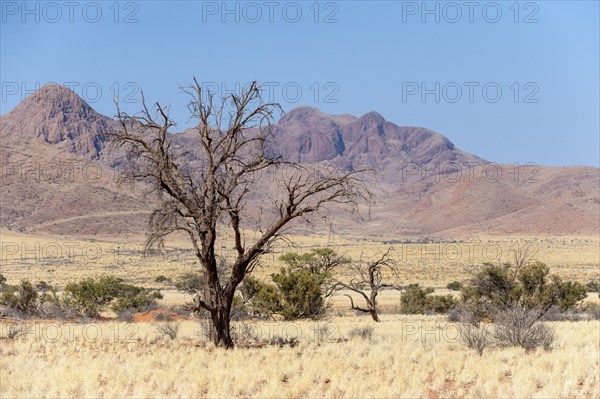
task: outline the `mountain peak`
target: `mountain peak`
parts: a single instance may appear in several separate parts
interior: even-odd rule
[[[1,117],[0,129],[5,137],[13,136],[18,139],[41,139],[48,144],[57,144],[71,152],[90,158],[97,158],[102,150],[106,132],[109,126],[114,123],[111,119],[99,114],[72,90],[64,86],[49,82],[27,97],[10,112]]]
[[[72,114],[79,114],[84,118],[96,112],[82,99],[82,98],[69,88],[55,83],[47,83],[35,92],[27,97],[14,109],[20,111],[34,110],[39,111],[43,110],[50,116],[61,112],[68,116]]]
[[[325,116],[318,108],[307,106],[301,106],[296,108],[295,108],[288,112],[280,119],[279,124],[287,124],[297,122],[301,123],[306,120],[316,118],[314,117]]]
[[[335,115],[327,114],[315,107],[307,106],[301,106],[291,110],[282,117],[279,122],[280,126],[302,125],[302,126],[319,124],[322,128],[327,127],[342,126],[357,120],[355,116],[347,114],[343,114]]]
[[[74,91],[67,87],[53,82],[44,84],[41,88],[37,90],[34,94],[47,96],[49,97],[53,96],[56,97],[75,96],[79,97]]]
[[[359,118],[361,120],[367,123],[373,123],[378,124],[386,121],[384,117],[380,114],[374,111],[372,111],[365,114]]]

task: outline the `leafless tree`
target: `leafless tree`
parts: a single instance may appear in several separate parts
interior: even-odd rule
[[[378,322],[380,321],[377,308],[377,297],[382,290],[387,288],[401,290],[401,286],[394,284],[384,283],[385,278],[384,273],[386,269],[393,277],[398,275],[394,260],[390,258],[391,247],[377,260],[370,262],[358,262],[353,264],[350,269],[355,276],[351,278],[348,282],[337,280],[331,288],[336,291],[346,289],[358,294],[364,299],[366,306],[362,307],[355,304],[351,295],[345,294],[350,300],[351,309],[367,313],[369,313],[374,321]]]
[[[230,332],[231,309],[236,288],[255,267],[261,255],[269,252],[274,242],[284,236],[286,227],[294,220],[321,211],[329,204],[344,204],[355,208],[358,202],[368,197],[368,191],[356,175],[364,170],[355,170],[343,173],[324,168],[315,173],[308,173],[307,167],[286,161],[273,155],[269,147],[272,140],[272,125],[274,113],[280,109],[279,104],[263,102],[260,86],[254,82],[240,92],[217,100],[212,92],[205,92],[195,78],[194,83],[183,90],[192,97],[188,107],[194,120],[198,121],[195,131],[196,144],[201,154],[201,167],[187,165],[182,154],[175,151],[170,129],[176,124],[170,119],[168,109],[156,103],[151,113],[142,94],[142,112],[132,116],[120,111],[117,103],[117,117],[120,122],[120,129],[110,134],[113,147],[126,154],[126,165],[130,166],[129,176],[150,186],[159,196],[160,202],[151,215],[146,248],[162,245],[164,238],[173,233],[182,232],[188,235],[205,278],[204,290],[195,296],[196,310],[205,309],[209,312],[212,323],[210,338],[216,344],[231,348],[234,344]],[[261,226],[249,226],[250,216],[248,197],[263,189],[265,176],[270,176],[277,185],[277,196],[272,198],[270,215],[261,216]],[[219,269],[216,251],[218,239],[223,239],[226,229],[232,234],[235,247],[235,257],[224,272]],[[244,229],[259,230],[252,243],[245,243]]]

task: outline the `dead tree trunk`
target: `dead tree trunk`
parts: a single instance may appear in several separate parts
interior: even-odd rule
[[[369,304],[369,312],[372,318],[375,322],[379,322],[380,321],[377,310],[377,299],[376,299],[379,292],[379,289],[373,289],[372,288],[370,297],[368,302]]]
[[[210,333],[210,340],[218,346],[223,346],[226,348],[232,348],[234,345],[231,335],[230,327],[231,311],[231,305],[228,305],[219,307],[214,311],[211,314],[212,327]]]

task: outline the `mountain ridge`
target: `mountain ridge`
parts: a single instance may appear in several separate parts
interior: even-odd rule
[[[347,114],[328,115],[316,108],[302,106],[285,113],[273,126],[273,151],[291,161],[312,164],[326,163],[347,170],[369,167],[375,170],[378,178],[367,182],[376,192],[376,203],[368,220],[339,222],[339,231],[352,231],[384,236],[436,234],[445,235],[477,234],[478,229],[493,233],[597,234],[600,222],[600,169],[593,167],[553,167],[537,166],[534,175],[526,166],[496,165],[504,175],[497,179],[488,161],[459,149],[447,137],[425,128],[395,125],[373,110],[359,117]],[[76,231],[80,234],[117,233],[144,228],[144,212],[150,208],[138,194],[121,190],[111,176],[118,174],[107,150],[106,132],[120,128],[117,122],[99,113],[68,88],[52,84],[44,86],[0,118],[0,161],[3,165],[1,225],[23,230],[60,232],[65,230]],[[28,162],[48,163],[55,159],[58,163],[77,162],[93,164],[105,177],[96,181],[63,182],[59,185],[48,182],[31,181],[26,184],[9,173],[6,180],[7,166]],[[174,145],[186,149],[186,161],[192,165],[200,156],[194,145],[193,128],[171,135]],[[99,210],[112,215],[109,222],[102,222]]]

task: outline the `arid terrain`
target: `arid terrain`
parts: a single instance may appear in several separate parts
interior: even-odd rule
[[[451,281],[468,279],[467,267],[479,265],[484,262],[513,262],[516,251],[530,249],[530,260],[536,260],[546,263],[553,272],[566,279],[584,282],[599,277],[600,238],[592,236],[554,236],[542,237],[512,236],[484,236],[454,240],[433,239],[428,243],[406,242],[396,242],[372,238],[364,238],[323,234],[310,236],[292,235],[290,240],[293,244],[281,242],[272,253],[264,257],[260,267],[256,270],[256,274],[264,279],[284,265],[277,257],[288,252],[306,253],[312,248],[327,247],[354,260],[372,260],[393,247],[392,257],[398,264],[399,280],[404,284],[419,283],[427,286],[444,287]],[[172,237],[162,254],[144,255],[144,237],[140,235],[81,238],[74,236],[35,235],[2,230],[2,251],[3,273],[12,284],[26,278],[32,281],[43,280],[60,287],[89,275],[111,274],[145,286],[156,286],[154,280],[159,274],[174,279],[183,273],[196,270],[197,262],[185,237]],[[232,238],[218,243],[219,255],[232,260],[235,255]],[[247,232],[249,242],[253,236],[253,232]]]
[[[600,1],[242,1],[238,0],[64,1],[0,0],[0,399],[600,399]]]
[[[17,325],[26,330],[23,337],[0,341],[0,396],[4,398],[61,397],[325,397],[395,398],[400,397],[443,398],[481,397],[594,398],[600,396],[600,381],[598,377],[600,323],[596,321],[550,322],[556,336],[552,351],[548,352],[540,348],[526,354],[522,348],[491,348],[480,357],[460,341],[456,324],[441,316],[398,315],[400,292],[386,290],[380,295],[381,323],[373,323],[368,316],[350,311],[348,300],[342,291],[332,298],[332,306],[326,318],[314,321],[243,321],[233,323],[237,346],[232,352],[208,342],[204,332],[206,322],[173,315],[180,331],[173,340],[157,330],[162,322],[152,315],[135,317],[133,323],[118,322],[109,311],[104,321],[30,320],[22,322],[8,319],[0,321],[0,336],[5,336]],[[168,284],[154,282],[158,275],[174,278],[197,267],[183,240],[173,239],[162,256],[142,257],[142,237],[134,237],[128,242],[108,237],[92,240],[27,234],[3,231],[3,244],[9,244],[11,254],[4,253],[2,272],[12,284],[24,279],[44,280],[61,289],[66,283],[94,275],[111,274],[140,285],[162,289],[164,296],[159,305],[168,309],[180,306],[192,298]],[[465,267],[482,259],[456,259],[456,247],[464,254],[476,254],[480,248],[500,248],[504,257],[519,245],[531,245],[538,250],[534,256],[550,265],[552,271],[568,279],[587,281],[598,276],[598,237],[486,237],[477,242],[456,241],[444,251],[444,242],[424,244],[387,244],[371,240],[321,236],[293,236],[294,250],[301,253],[317,246],[331,246],[341,253],[356,258],[374,258],[391,245],[396,248],[401,282],[436,287],[436,293],[447,294],[446,283],[468,279]],[[282,264],[273,255],[255,273],[264,280]],[[586,302],[600,303],[597,294],[589,294]],[[222,256],[232,252],[227,246]],[[358,333],[367,330],[366,339]]]
[[[35,317],[26,320],[0,319],[0,398],[65,397],[329,397],[393,398],[402,397],[445,398],[480,397],[599,398],[600,324],[597,320],[546,322],[556,331],[552,350],[493,347],[485,350],[481,357],[460,342],[456,324],[439,315],[400,315],[400,291],[383,289],[379,298],[382,323],[373,323],[368,316],[350,310],[347,294],[360,301],[356,293],[337,291],[324,318],[312,321],[250,320],[234,322],[235,349],[216,348],[205,336],[204,322],[176,310],[193,297],[175,288],[173,281],[186,272],[200,271],[187,236],[171,234],[162,252],[143,253],[148,217],[158,200],[123,175],[123,153],[109,151],[105,134],[119,128],[113,120],[96,112],[76,94],[61,86],[47,85],[0,118],[0,272],[11,286],[23,280],[48,283],[61,293],[67,284],[89,277],[112,275],[132,284],[161,291],[164,297],[157,303],[181,329],[172,339],[160,331],[161,320],[152,313],[135,314],[130,322],[119,321],[113,311],[103,312],[100,319],[57,320]],[[334,205],[317,216],[319,223],[304,219],[290,228],[287,236],[262,257],[253,275],[265,282],[285,264],[278,258],[287,252],[307,253],[316,248],[330,248],[354,261],[371,262],[388,250],[397,269],[396,282],[403,286],[415,283],[458,298],[461,293],[445,288],[452,281],[467,282],[475,265],[515,261],[515,256],[526,252],[528,261],[541,261],[564,280],[586,283],[600,278],[600,170],[594,167],[556,167],[495,164],[459,149],[446,137],[424,128],[397,126],[374,111],[362,116],[324,114],[316,108],[300,107],[284,115],[275,126],[272,153],[314,168],[371,169],[362,179],[373,195],[355,214]],[[251,244],[258,239],[272,193],[279,189],[274,179],[264,178],[249,198],[249,215],[242,231],[243,242]],[[192,169],[202,161],[194,146],[193,128],[173,135],[173,148]],[[216,245],[218,259],[236,260],[235,238],[229,233],[219,236]],[[588,293],[584,303],[600,304],[597,293]],[[350,278],[349,269],[340,268],[339,277]],[[18,328],[23,336],[8,338]]]

